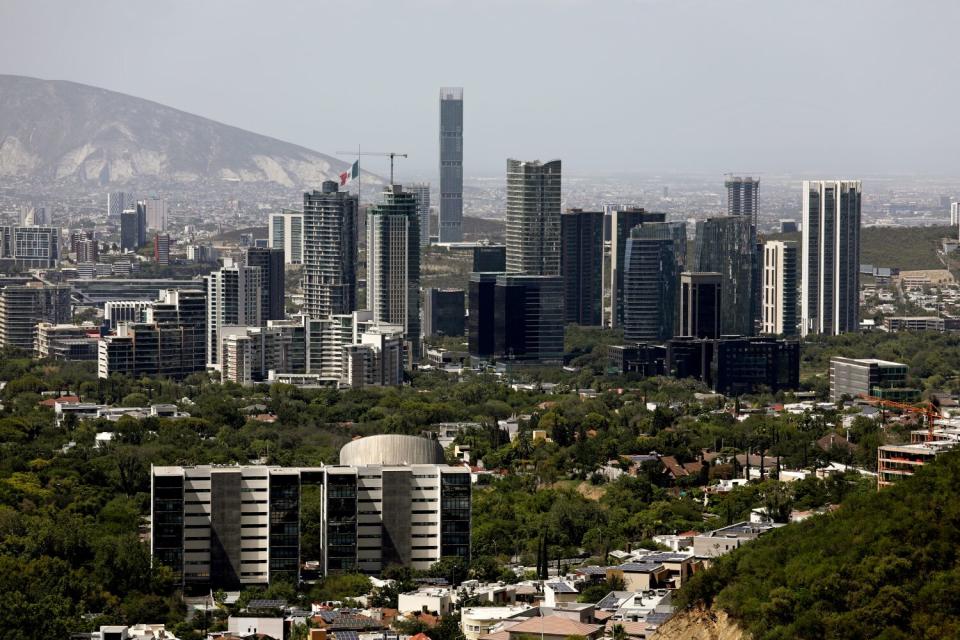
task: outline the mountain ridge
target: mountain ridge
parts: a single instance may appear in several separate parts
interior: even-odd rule
[[[331,156],[291,143],[229,125],[153,101],[77,82],[0,74],[0,176],[47,180],[59,183],[122,185],[145,180],[178,183],[215,180],[278,184],[287,187],[309,187],[335,177],[348,164]]]

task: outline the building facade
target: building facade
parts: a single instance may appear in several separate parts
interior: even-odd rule
[[[527,162],[509,159],[507,163],[506,245],[506,267],[508,272],[542,276],[560,276],[561,242],[561,162],[557,160],[544,163],[537,161]]]
[[[244,259],[247,267],[260,267],[262,282],[261,293],[262,321],[281,320],[285,318],[285,278],[284,255],[283,251],[278,249],[250,247],[245,250]]]
[[[798,284],[798,276],[797,272],[798,262],[796,243],[791,241],[770,241],[764,242],[762,280],[762,299],[761,334],[790,336],[797,334]]]
[[[203,592],[218,588],[235,589],[283,580],[297,584],[303,562],[318,561],[325,575],[357,571],[378,576],[390,564],[425,570],[445,556],[469,559],[471,478],[468,468],[431,464],[402,466],[363,465],[310,468],[239,466],[153,467],[151,474],[151,553],[154,563],[170,567],[187,592]],[[321,506],[318,522],[302,523],[301,503],[309,493],[318,496]],[[320,531],[316,540],[305,542],[301,532],[305,523]]]
[[[623,305],[624,271],[626,248],[632,229],[640,225],[648,223],[661,223],[666,221],[666,214],[658,212],[648,212],[642,208],[619,205],[611,205],[606,215],[610,222],[610,242],[609,265],[606,276],[606,297],[610,306],[610,315],[608,319],[608,326],[617,327],[623,325]]]
[[[482,245],[473,248],[472,272],[506,272],[506,245]]]
[[[283,249],[285,264],[303,264],[304,258],[304,213],[286,209],[278,213],[270,213],[268,225],[268,246],[273,249]],[[307,200],[307,194],[304,195],[305,201]]]
[[[420,228],[420,242],[422,247],[430,245],[430,214],[431,208],[430,187],[430,183],[415,183],[408,186],[408,190],[414,195],[417,203],[417,212]]]
[[[855,399],[861,396],[875,396],[900,401],[910,401],[920,394],[917,390],[907,388],[906,381],[908,369],[906,364],[876,359],[859,359],[840,357],[832,357],[830,363],[830,399],[835,402],[847,397]]]
[[[465,293],[463,289],[439,288],[426,288],[424,292],[423,323],[423,337],[438,336],[463,336],[465,327]]]
[[[602,324],[603,274],[603,227],[604,215],[602,211],[588,212],[578,209],[572,209],[561,215],[561,272],[564,284],[565,322],[589,326],[598,326]]]
[[[816,334],[836,335],[859,329],[859,276],[861,209],[861,181],[803,181],[802,242],[801,335]]]
[[[0,348],[17,348],[32,351],[36,340],[38,323],[65,324],[71,320],[72,314],[70,286],[47,286],[32,283],[28,285],[9,285],[0,289]]]
[[[727,194],[727,216],[744,216],[748,218],[756,230],[758,222],[758,210],[759,180],[751,177],[730,176],[724,181]]]
[[[723,302],[721,313],[721,332],[725,335],[748,336],[754,334],[754,292],[753,281],[756,250],[752,238],[752,227],[750,219],[745,216],[730,216],[697,221],[696,228],[695,251],[693,269],[699,272],[721,273],[721,294]]]
[[[632,231],[625,250],[623,293],[623,322],[624,338],[631,342],[660,341],[670,339],[675,335],[678,300],[678,268],[674,242],[668,223],[650,223],[635,227]]]
[[[404,326],[405,339],[408,343],[410,356],[415,357],[420,353],[420,242],[416,200],[412,194],[403,190],[402,185],[388,185],[384,190],[382,202],[369,208],[367,218],[367,308],[373,312],[374,321]]]
[[[680,276],[678,336],[700,338],[720,338],[720,321],[722,304],[721,285],[721,277],[720,273],[700,272],[683,272]]]
[[[324,181],[321,191],[304,193],[303,234],[304,293],[307,313],[311,318],[321,318],[334,314],[349,314],[357,308],[356,294],[358,235],[358,197],[340,190],[336,182]]]
[[[496,278],[494,297],[494,349],[497,359],[504,362],[519,364],[562,364],[564,331],[563,284],[560,276],[540,276],[507,273]]]
[[[144,201],[145,207],[145,221],[147,229],[162,233],[166,231],[167,225],[167,211],[166,200],[159,198],[149,198]]]
[[[438,238],[441,243],[462,241],[463,189],[463,89],[458,87],[448,87],[440,89],[439,116],[439,147],[440,203],[438,221]]]
[[[207,365],[218,369],[220,362],[221,331],[224,326],[259,326],[265,323],[262,314],[262,273],[261,268],[229,264],[225,264],[220,270],[212,272],[206,279],[207,287]]]
[[[496,282],[501,273],[493,272],[475,272],[470,274],[468,286],[468,349],[471,356],[476,358],[485,359],[494,357],[496,347]]]
[[[171,242],[169,234],[161,233],[154,234],[154,262],[161,266],[169,266],[170,262],[170,242]]]

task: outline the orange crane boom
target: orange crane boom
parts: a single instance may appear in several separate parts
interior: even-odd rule
[[[936,420],[944,418],[932,403],[928,402],[921,405],[916,405],[898,402],[864,394],[860,394],[860,398],[872,405],[896,409],[907,412],[920,415],[925,416],[928,433],[928,440],[933,440],[933,432]]]

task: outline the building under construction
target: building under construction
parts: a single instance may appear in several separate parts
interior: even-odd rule
[[[907,444],[899,444],[883,445],[878,448],[878,489],[895,484],[902,479],[913,475],[917,469],[934,460],[937,455],[952,449],[960,444],[960,421],[956,421],[958,426],[944,426],[931,429],[915,430],[911,432],[911,442]]]

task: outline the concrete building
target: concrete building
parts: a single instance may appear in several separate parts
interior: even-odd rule
[[[610,306],[610,315],[608,319],[608,325],[612,327],[622,326],[623,321],[623,304],[624,272],[626,249],[627,243],[632,229],[640,225],[651,223],[663,223],[666,219],[666,213],[650,212],[638,207],[615,206],[609,210],[607,217],[610,221],[610,239],[609,268],[607,269],[606,296]]]
[[[906,364],[876,359],[859,359],[839,357],[832,357],[830,363],[830,396],[832,401],[837,401],[846,396],[855,399],[862,395],[881,397],[897,401],[908,401],[916,398],[919,394],[918,390],[905,387],[908,368]]]
[[[59,227],[39,226],[21,226],[0,226],[0,265],[7,263],[23,269],[44,269],[55,268],[59,265],[60,253],[60,231]]]
[[[801,335],[816,334],[836,335],[859,329],[859,282],[861,203],[861,181],[803,181],[802,236]]]
[[[398,185],[388,185],[384,190],[382,202],[369,208],[367,216],[367,308],[373,312],[373,317],[378,322],[403,326],[409,364],[420,354],[420,250],[419,227],[415,197]]]
[[[677,335],[683,337],[708,338],[720,338],[720,322],[722,303],[721,287],[722,277],[720,273],[700,272],[683,272],[680,276],[678,331]]]
[[[207,276],[207,365],[219,369],[221,344],[220,335],[223,326],[259,326],[264,324],[261,307],[262,301],[262,270],[257,267],[234,265],[227,259],[223,267]]]
[[[955,227],[960,226],[960,202],[951,202],[950,207],[950,224]]]
[[[430,245],[430,212],[431,208],[430,187],[430,183],[415,183],[408,186],[408,190],[413,194],[417,204],[417,212],[420,228],[420,242],[422,247]]]
[[[753,282],[755,263],[755,246],[752,241],[752,228],[750,219],[745,216],[730,216],[697,221],[693,271],[721,273],[721,295],[723,302],[721,309],[721,334],[734,335],[748,336],[754,334],[754,321]]]
[[[604,215],[602,211],[589,212],[578,209],[572,209],[561,215],[561,273],[564,284],[565,322],[589,326],[599,326],[602,322],[603,276],[603,227]]]
[[[286,317],[285,308],[285,278],[284,255],[282,250],[269,248],[247,247],[244,254],[244,262],[247,267],[260,267],[262,280],[261,295],[262,321],[281,320]]]
[[[36,337],[34,347],[35,357],[66,361],[97,361],[97,346],[99,334],[96,327],[67,324],[56,324],[45,322],[41,322],[36,325]]]
[[[761,334],[790,336],[797,334],[798,282],[798,259],[796,243],[791,241],[770,241],[764,242],[762,278],[762,297]]]
[[[349,314],[357,308],[358,212],[358,197],[340,189],[335,181],[324,181],[321,191],[304,192],[303,234],[303,249],[305,310],[309,317],[318,319],[337,314]]]
[[[440,203],[438,221],[438,238],[441,243],[462,241],[463,189],[463,89],[459,87],[446,87],[440,89],[439,118],[439,151]]]
[[[506,246],[506,266],[508,272],[540,276],[559,276],[561,255],[561,162],[557,160],[544,163],[537,161],[529,162],[507,159]]]
[[[878,489],[895,484],[901,480],[914,474],[918,469],[934,460],[938,455],[956,448],[960,442],[960,429],[954,427],[936,428],[931,432],[925,429],[911,432],[911,440],[909,444],[901,444],[881,445],[878,449]]]
[[[223,363],[221,370],[221,379],[243,385],[266,381],[271,371],[289,374],[305,374],[307,369],[307,344],[304,317],[292,320],[267,320],[267,326],[224,327],[221,332]]]
[[[465,327],[465,293],[463,289],[425,288],[424,293],[423,322],[423,337],[440,336],[463,336]]]
[[[937,316],[917,316],[913,317],[897,316],[893,317],[889,316],[883,318],[884,326],[889,332],[908,331],[924,331],[945,332],[947,323],[945,319]]]
[[[283,250],[285,264],[303,264],[305,243],[304,234],[304,212],[284,209],[279,213],[270,213],[268,227],[268,248]]]
[[[694,556],[698,559],[709,561],[730,552],[737,548],[782,525],[742,522],[700,534],[694,537]]]
[[[171,242],[169,234],[163,234],[157,233],[154,237],[154,262],[161,266],[168,266],[170,263],[170,242]]]
[[[33,351],[37,336],[37,325],[42,322],[54,324],[66,324],[71,320],[72,314],[70,286],[46,286],[39,283],[31,283],[26,285],[8,285],[0,289],[0,348],[16,348]]]
[[[152,301],[140,300],[118,300],[114,301],[108,301],[103,304],[104,310],[104,321],[110,330],[115,330],[121,322],[130,323],[140,323],[145,322],[145,317],[146,309],[152,305]]]
[[[154,562],[171,567],[188,592],[204,592],[212,588],[236,589],[283,579],[296,583],[302,561],[317,560],[325,574],[358,571],[379,576],[388,565],[400,565],[423,571],[444,556],[469,558],[470,524],[470,472],[465,468],[430,464],[395,466],[370,465],[299,468],[240,466],[153,467],[152,471],[151,512],[151,551]],[[319,525],[322,541],[320,558],[301,557],[301,501],[305,492],[317,492],[322,505]]]
[[[145,223],[147,229],[162,233],[166,231],[167,227],[167,208],[165,199],[153,197],[155,198],[149,198],[143,201],[145,206]]]
[[[637,342],[666,340],[675,336],[678,299],[678,268],[674,243],[668,223],[649,223],[635,227],[632,231],[625,250],[623,291],[623,322],[624,338],[628,341]]]

